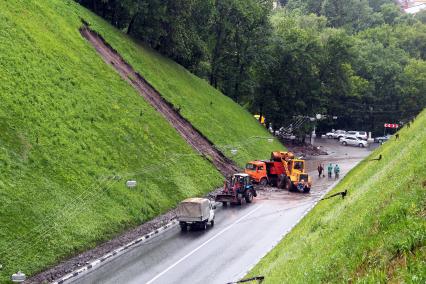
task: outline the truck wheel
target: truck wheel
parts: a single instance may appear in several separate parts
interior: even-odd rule
[[[334,137],[332,135],[328,135],[329,140],[330,139]]]
[[[341,143],[345,146],[347,146],[347,142],[345,141],[344,141]]]
[[[211,227],[215,226],[214,225],[214,221],[213,219],[210,223]]]
[[[202,229],[205,230],[207,229],[207,221],[206,221],[202,223]]]
[[[253,196],[251,192],[249,191],[248,191],[245,196],[245,199],[246,203],[251,203],[253,199]]]
[[[284,189],[290,191],[292,191],[292,185],[291,180],[287,177],[285,177],[284,180]]]
[[[242,205],[242,199],[238,198],[237,197],[236,205]]]
[[[260,185],[262,186],[266,186],[268,183],[267,179],[266,178],[262,178],[260,181]]]
[[[228,206],[228,202],[224,201],[222,202],[223,206],[223,207],[227,207]]]
[[[185,223],[180,223],[181,231],[187,231],[188,227],[189,226]]]
[[[281,189],[286,189],[286,181],[287,177],[284,175],[280,175],[279,178],[279,182],[277,183],[277,187]]]
[[[364,146],[361,142],[359,145],[360,148],[363,148]]]

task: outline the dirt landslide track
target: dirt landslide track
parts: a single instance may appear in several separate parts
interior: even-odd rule
[[[119,55],[117,51],[112,48],[101,36],[84,25],[80,30],[81,35],[91,43],[107,64],[112,65],[124,80],[133,86],[145,100],[151,104],[155,109],[163,115],[166,119],[178,132],[186,141],[190,145],[202,155],[210,160],[223,175],[227,176],[239,171],[239,168],[221,152],[215,148],[213,144],[196,129],[184,118],[174,108],[169,102],[165,101],[157,91]]]

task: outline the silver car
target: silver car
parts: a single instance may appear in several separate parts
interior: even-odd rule
[[[362,147],[367,147],[368,145],[367,141],[366,141],[355,136],[347,136],[345,137],[344,137],[340,140],[342,144],[343,145],[345,146],[350,145]]]

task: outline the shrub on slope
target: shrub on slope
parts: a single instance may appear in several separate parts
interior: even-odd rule
[[[426,277],[426,144],[426,111],[422,112],[412,126],[400,131],[400,141],[393,138],[375,151],[344,178],[331,193],[348,189],[349,194],[344,200],[337,198],[321,201],[302,221],[298,226],[251,271],[250,275],[263,275],[267,278],[264,283],[341,283],[349,282],[370,283],[426,283]],[[380,161],[369,161],[380,155],[384,158]]]
[[[200,195],[221,184],[222,177],[208,161],[200,157],[155,110],[150,107],[113,69],[105,64],[93,48],[79,34],[81,23],[73,2],[59,1],[33,1],[13,0],[0,3],[0,119],[0,264],[4,267],[0,272],[0,283],[5,282],[12,273],[21,270],[28,274],[32,274],[76,252],[93,246],[127,228],[140,223],[174,206],[185,197]],[[132,190],[124,187],[126,179],[136,179],[140,186]]]

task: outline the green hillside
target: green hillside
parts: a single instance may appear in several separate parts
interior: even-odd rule
[[[266,131],[243,109],[177,65],[147,49],[138,47],[92,14],[71,1],[56,0],[48,1],[13,0],[1,2],[0,7],[0,114],[0,248],[0,283],[6,281],[11,274],[19,270],[31,275],[63,259],[93,246],[174,206],[185,197],[204,194],[222,183],[222,177],[208,161],[200,157],[152,107],[109,66],[105,64],[93,48],[80,36],[81,17],[89,22],[110,41],[115,48],[126,50],[123,54],[166,97],[182,105],[182,113],[198,127],[208,138],[221,146],[239,144],[241,151],[234,157],[241,166],[245,160],[267,156],[270,150],[283,146],[250,137],[267,135]],[[124,182],[129,179],[138,180],[138,188],[127,189]],[[197,113],[203,118],[196,120]]]
[[[426,111],[422,112],[411,127],[400,131],[400,141],[393,138],[375,151],[365,160],[348,174],[332,192],[348,189],[349,194],[345,199],[335,198],[322,201],[309,213],[296,228],[252,270],[250,275],[265,275],[265,283],[426,283],[426,126]],[[368,161],[379,156],[383,157],[381,161]]]
[[[161,93],[163,97],[179,109],[181,114],[186,118],[202,133],[229,157],[237,162],[240,166],[244,166],[246,162],[254,157],[262,158],[269,157],[271,149],[283,148],[277,141],[271,143],[264,137],[269,137],[267,131],[261,127],[251,114],[246,111],[228,97],[224,96],[217,90],[211,87],[206,81],[195,76],[176,63],[162,56],[151,49],[141,44],[137,44],[124,34],[109,26],[100,18],[94,15],[89,11],[81,8],[76,11],[83,19],[89,23],[91,28],[96,31],[116,50],[120,53],[125,60]],[[231,155],[231,148],[237,148],[238,152],[236,156]]]

